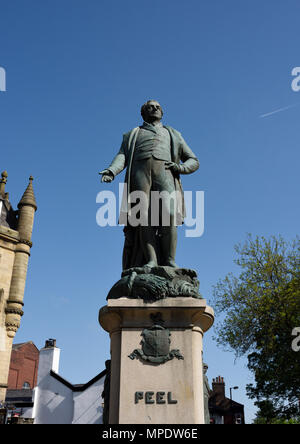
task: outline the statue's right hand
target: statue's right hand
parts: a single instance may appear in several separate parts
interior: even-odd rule
[[[101,182],[112,182],[114,178],[113,174],[110,172],[112,171],[110,171],[106,169],[107,170],[104,170],[98,173],[102,175]]]

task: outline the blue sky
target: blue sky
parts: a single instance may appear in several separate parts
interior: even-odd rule
[[[38,207],[33,234],[33,246],[24,301],[24,317],[14,342],[32,340],[40,349],[48,337],[54,337],[62,350],[60,374],[73,383],[86,382],[102,370],[109,355],[108,333],[101,331],[97,320],[99,308],[104,305],[107,292],[120,277],[123,236],[121,227],[100,228],[96,223],[96,194],[105,189],[117,191],[119,180],[110,185],[100,185],[98,172],[108,165],[121,143],[122,134],[141,123],[139,108],[149,97],[159,100],[165,111],[164,122],[179,130],[200,160],[198,173],[183,178],[184,189],[205,191],[205,232],[199,239],[186,238],[180,229],[177,264],[196,269],[199,275],[201,292],[210,302],[213,285],[230,271],[237,272],[234,263],[234,244],[244,240],[248,232],[257,235],[281,234],[287,239],[293,239],[298,232],[300,214],[298,201],[300,92],[294,92],[291,87],[293,67],[300,66],[299,47],[299,2],[216,0],[163,1],[127,0],[54,0],[47,2],[32,0],[0,0],[0,66],[6,69],[8,91],[0,93],[0,125],[1,171],[8,170],[7,190],[15,208],[32,174]],[[215,346],[212,329],[205,337],[204,359],[209,364],[208,377],[224,376],[227,388],[238,385],[233,398],[245,404],[246,420],[251,421],[256,410],[245,394],[245,385],[252,380],[243,358],[235,361],[233,353],[226,353]]]

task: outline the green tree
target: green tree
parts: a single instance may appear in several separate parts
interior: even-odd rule
[[[300,424],[300,417],[298,416],[289,419],[285,419],[279,416],[271,401],[267,400],[263,400],[265,401],[256,402],[256,404],[259,408],[259,409],[254,420],[254,424]]]
[[[255,399],[258,407],[263,406],[262,401],[268,401],[268,406],[272,405],[272,414],[277,418],[290,419],[299,413],[300,385],[300,352],[292,350],[292,332],[295,327],[300,327],[300,243],[298,238],[289,244],[281,237],[273,236],[269,239],[257,236],[255,240],[249,235],[244,245],[235,245],[237,256],[235,263],[242,269],[238,277],[230,273],[214,287],[213,304],[217,314],[224,314],[216,327],[218,344],[235,351],[237,357],[245,355],[248,357],[248,367],[254,376],[255,383],[247,385],[247,393],[250,398]]]

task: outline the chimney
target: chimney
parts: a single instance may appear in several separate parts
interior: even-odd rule
[[[212,384],[212,389],[215,395],[216,394],[220,394],[218,395],[222,398],[225,398],[225,385],[224,378],[220,376],[217,376],[219,377],[213,379]]]
[[[56,346],[56,339],[49,338],[49,339],[45,341],[45,347],[43,348],[55,348]]]
[[[51,370],[58,374],[59,367],[60,349],[56,347],[56,339],[48,339],[45,343],[45,347],[40,350],[39,358],[38,377],[38,381],[37,383],[39,386],[43,379],[48,376]]]

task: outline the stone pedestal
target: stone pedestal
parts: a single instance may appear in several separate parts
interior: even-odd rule
[[[206,300],[189,297],[173,297],[147,303],[140,299],[121,298],[108,300],[108,304],[99,311],[99,323],[111,336],[111,366],[109,420],[109,424],[204,424],[203,383],[202,355],[203,333],[213,325],[214,315],[212,308],[206,305]]]

